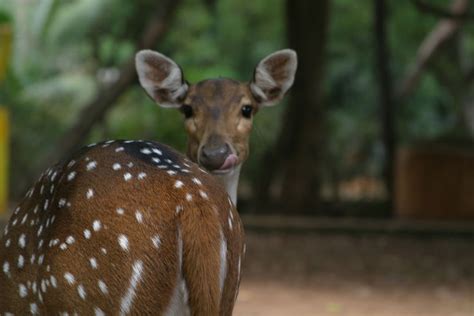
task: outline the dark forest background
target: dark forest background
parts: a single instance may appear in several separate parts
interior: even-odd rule
[[[393,209],[397,151],[406,146],[446,144],[454,150],[473,149],[474,121],[474,11],[469,0],[391,1],[322,0],[318,1],[272,0],[136,0],[17,0],[0,2],[0,24],[9,26],[12,35],[10,60],[7,74],[0,88],[0,103],[8,108],[11,118],[10,196],[14,202],[42,169],[84,144],[114,138],[159,140],[181,150],[186,147],[180,112],[159,108],[147,97],[138,84],[133,64],[134,52],[145,47],[155,49],[171,57],[181,65],[189,81],[194,82],[211,77],[223,76],[245,81],[250,79],[254,67],[259,60],[275,50],[290,47],[298,52],[299,66],[294,87],[283,103],[258,113],[251,141],[251,157],[244,167],[240,188],[241,209],[248,212],[281,212],[341,215],[389,216]]]

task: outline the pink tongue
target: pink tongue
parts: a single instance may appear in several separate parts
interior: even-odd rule
[[[237,164],[238,158],[235,154],[230,154],[226,159],[222,166],[218,169],[220,170],[224,170],[229,169]]]

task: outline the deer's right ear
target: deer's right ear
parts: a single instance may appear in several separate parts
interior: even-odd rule
[[[184,79],[182,70],[174,61],[162,54],[149,50],[142,50],[136,54],[135,62],[139,80],[141,85],[152,99],[156,101],[161,107],[180,107],[183,100],[188,90],[188,85]]]

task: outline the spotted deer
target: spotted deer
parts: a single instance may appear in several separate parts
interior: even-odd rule
[[[46,170],[14,211],[5,229],[0,245],[0,315],[228,315],[232,314],[239,287],[242,258],[245,252],[243,227],[235,207],[238,180],[241,166],[248,156],[248,142],[253,116],[260,108],[278,102],[292,85],[297,61],[294,51],[284,50],[273,53],[259,63],[249,84],[227,79],[210,79],[191,85],[185,80],[181,69],[174,61],[159,53],[147,50],[136,54],[136,65],[140,83],[152,99],[162,106],[180,109],[185,118],[184,123],[189,138],[186,158],[169,147],[153,141],[111,140],[87,146],[69,158]]]

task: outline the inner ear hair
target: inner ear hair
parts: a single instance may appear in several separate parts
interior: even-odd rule
[[[297,66],[297,57],[296,52],[290,49],[285,49],[276,52],[261,60],[255,69],[253,79],[250,85],[250,88],[257,102],[263,105],[273,105],[283,98],[283,97],[292,85],[294,81],[294,77]]]
[[[150,97],[163,107],[179,107],[187,92],[189,85],[184,79],[182,70],[174,61],[162,54],[151,50],[142,50],[136,54],[136,67],[140,83]]]

